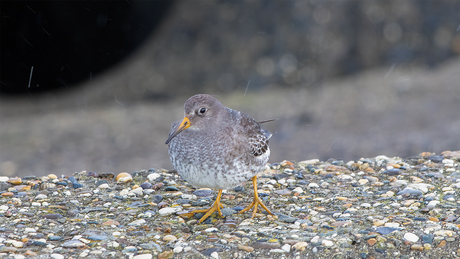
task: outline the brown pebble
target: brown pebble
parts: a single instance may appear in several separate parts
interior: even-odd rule
[[[154,185],[153,184],[152,189],[157,190],[158,190],[165,184],[161,183],[158,183]]]
[[[133,180],[131,175],[129,173],[123,172],[121,173],[119,173],[116,178],[117,183],[124,183],[131,182]]]
[[[429,217],[429,220],[435,222],[439,222],[439,219],[435,217]]]
[[[15,194],[12,192],[5,192],[1,194],[1,196],[8,197],[12,196]]]
[[[174,254],[174,252],[172,251],[164,251],[166,252],[159,253],[157,258],[160,259],[169,259],[173,258]]]
[[[254,248],[250,246],[240,245],[238,245],[238,249],[243,250],[249,252],[253,252],[254,250]]]
[[[165,233],[169,233],[167,234],[171,233],[172,230],[171,227],[166,227],[163,231]]]
[[[109,226],[113,225],[117,226],[121,224],[117,221],[113,220],[109,220],[105,221],[103,224],[102,222],[102,226]]]
[[[31,186],[27,185],[18,185],[13,187],[18,191],[27,191],[31,190]]]
[[[412,251],[413,250],[423,251],[424,249],[424,247],[422,245],[418,244],[413,244],[411,247]]]
[[[157,205],[159,209],[164,208],[168,206],[168,203],[166,202],[159,202],[161,203],[157,203],[159,204]]]
[[[291,247],[297,251],[304,251],[305,249],[308,245],[308,243],[306,242],[299,242],[295,244]]]
[[[376,243],[376,239],[375,238],[371,238],[367,240],[367,243],[371,246],[372,246]]]
[[[17,178],[18,177],[14,178],[10,178],[7,182],[12,184],[14,185],[18,185],[22,183],[22,179],[21,178]]]
[[[444,240],[442,240],[437,247],[437,248],[444,247],[446,245],[446,241]]]
[[[30,250],[27,250],[25,253],[25,255],[31,256],[35,257],[39,255],[38,254]]]

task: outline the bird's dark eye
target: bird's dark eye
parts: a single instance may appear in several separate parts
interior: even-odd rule
[[[206,111],[207,109],[203,107],[204,108],[200,108],[199,113],[201,115],[203,115]]]

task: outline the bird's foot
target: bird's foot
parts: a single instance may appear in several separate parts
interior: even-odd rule
[[[254,207],[254,209],[252,213],[252,217],[250,218],[254,218],[256,214],[258,205],[259,205],[264,209],[271,215],[273,215],[273,213],[264,205],[262,201],[258,196],[259,195],[255,195],[255,196],[251,204],[244,209],[239,212],[238,214],[241,214],[249,210],[253,207]]]
[[[221,210],[222,207],[223,209],[223,205],[219,202],[216,201],[209,209],[205,209],[195,210],[182,215],[189,216],[191,216],[190,217],[198,213],[205,213],[205,215],[201,217],[197,224],[201,224],[204,221],[211,215],[216,211],[217,211],[220,216],[223,217]]]
[[[223,216],[223,215],[220,209],[224,207],[220,201],[222,193],[222,190],[219,190],[216,201],[214,203],[209,209],[194,210],[190,212],[184,213],[183,213],[179,216],[191,217],[198,213],[205,213],[205,215],[201,217],[197,224],[200,224],[207,219],[210,215],[216,211],[218,211],[218,213],[222,218]]]

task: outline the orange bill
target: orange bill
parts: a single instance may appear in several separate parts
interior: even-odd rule
[[[183,121],[180,124],[169,136],[165,144],[169,144],[170,141],[176,136],[184,130],[190,127],[191,125],[191,123],[188,117],[184,117]]]

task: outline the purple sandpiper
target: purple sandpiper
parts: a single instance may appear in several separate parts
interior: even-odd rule
[[[258,204],[270,214],[270,210],[264,205],[258,195],[257,188],[257,173],[263,171],[270,156],[269,141],[271,133],[261,128],[258,122],[242,112],[230,109],[221,104],[216,98],[206,94],[199,94],[191,97],[185,102],[184,107],[185,116],[181,122],[177,121],[173,123],[166,144],[168,144],[170,159],[177,172],[188,182],[196,188],[210,188],[219,189],[215,203],[209,209],[197,210],[187,213],[190,217],[196,213],[206,213],[197,223],[200,224],[216,211],[223,217],[221,210],[223,206],[220,201],[223,189],[229,189],[237,186],[251,178],[254,186],[254,198],[251,204],[238,213],[242,213],[254,207],[252,218],[256,215]]]

